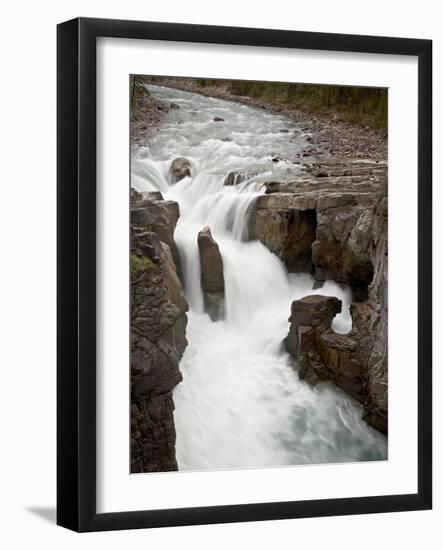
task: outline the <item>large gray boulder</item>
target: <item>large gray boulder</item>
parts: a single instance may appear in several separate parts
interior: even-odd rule
[[[185,177],[191,176],[191,164],[188,158],[182,157],[178,157],[173,160],[171,164],[169,173],[170,175],[171,183],[176,183]]]
[[[223,260],[217,243],[213,238],[209,227],[205,227],[198,233],[198,244],[200,257],[201,275],[201,286],[204,298],[205,308],[212,320],[216,321],[224,317],[224,289],[225,291],[223,268]]]

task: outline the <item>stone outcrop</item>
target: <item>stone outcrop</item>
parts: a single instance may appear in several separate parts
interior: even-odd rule
[[[361,360],[365,367],[365,410],[364,417],[368,423],[382,431],[387,431],[388,403],[388,213],[388,200],[386,196],[381,198],[375,207],[375,214],[372,227],[372,233],[373,247],[371,257],[374,268],[374,277],[369,289],[369,296],[366,302],[352,304],[351,311],[353,322],[353,332],[356,336],[361,350]]]
[[[290,328],[289,333],[285,341],[286,350],[296,359],[297,370],[301,378],[312,384],[316,384],[320,381],[330,380],[354,398],[363,401],[362,377],[361,368],[357,351],[358,345],[351,336],[334,333],[331,328],[332,321],[336,314],[340,312],[342,307],[341,301],[337,298],[319,295],[311,295],[295,301],[291,305]]]
[[[198,244],[200,257],[201,275],[201,285],[204,297],[205,309],[214,322],[224,317],[224,289],[223,260],[217,243],[213,238],[209,227],[205,227],[198,233]]]
[[[311,247],[316,237],[316,229],[317,225],[316,212],[315,208],[304,208],[305,205],[294,201],[292,196],[287,194],[278,194],[274,195],[263,195],[258,197],[249,220],[249,240],[259,240],[264,244],[285,263],[288,270],[292,272],[313,271]]]
[[[171,181],[171,183],[176,183],[185,177],[191,176],[191,163],[187,158],[183,157],[177,157],[172,161],[169,172]]]
[[[300,377],[313,384],[323,380],[329,380],[341,388],[349,395],[363,404],[363,418],[372,426],[384,433],[388,431],[388,364],[387,359],[388,337],[388,323],[387,302],[388,298],[387,277],[387,196],[379,199],[373,209],[373,215],[370,232],[367,238],[372,244],[370,256],[374,271],[374,277],[368,288],[368,299],[363,301],[351,303],[352,329],[348,335],[337,334],[332,331],[331,324],[334,315],[342,309],[337,298],[310,296],[293,302],[291,309],[290,328],[285,344],[287,350],[295,360]]]
[[[173,256],[173,233],[178,217],[178,205],[152,196],[150,201],[147,195],[132,191],[131,196],[131,473],[176,470],[174,410],[172,391],[182,378],[179,368],[179,361],[187,345],[186,330],[188,305],[184,297]]]
[[[334,162],[306,165],[298,178],[290,181],[271,181],[266,184],[266,194],[257,198],[249,219],[249,238],[260,240],[285,263],[290,272],[310,270],[318,281],[329,279],[348,284],[352,288],[354,301],[351,306],[353,326],[349,335],[335,334],[331,329],[300,322],[301,305],[293,305],[290,333],[285,345],[297,362],[300,375],[309,382],[315,383],[321,380],[330,380],[364,405],[364,419],[382,432],[387,432],[387,376],[387,207],[386,164],[378,162]]]
[[[386,195],[386,165],[379,163],[335,163],[306,166],[298,179],[289,181],[271,181],[266,184],[266,194],[257,198],[249,220],[249,239],[259,239],[284,262],[290,272],[311,270],[317,280],[333,279],[350,285],[357,301],[367,299],[369,285],[374,277],[374,265],[373,258],[375,245],[372,237],[376,202]]]
[[[173,201],[164,201],[160,192],[148,193],[137,193],[137,201],[134,202],[131,211],[131,225],[146,228],[157,234],[160,240],[168,245],[172,251],[175,247],[173,235],[179,216],[179,208],[177,203]],[[131,195],[135,196],[134,190]]]
[[[300,378],[313,385],[323,381],[330,381],[339,387],[346,393],[364,405],[363,417],[370,425],[387,434],[387,386],[386,337],[379,331],[387,328],[380,325],[375,331],[371,331],[371,320],[375,319],[370,307],[359,304],[351,306],[353,327],[349,334],[337,334],[331,328],[331,323],[335,315],[341,311],[341,301],[333,297],[314,295],[293,302],[291,308],[290,329],[284,345],[294,359]],[[363,306],[366,311],[360,311]],[[378,336],[382,342],[377,341]]]

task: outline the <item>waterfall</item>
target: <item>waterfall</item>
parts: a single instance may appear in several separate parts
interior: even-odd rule
[[[343,310],[333,322],[333,330],[344,333],[352,328],[349,308],[352,298],[349,290],[328,280],[321,289],[313,290],[313,278],[308,274],[288,274],[283,263],[260,242],[247,240],[248,214],[254,201],[262,192],[260,175],[247,178],[237,185],[225,186],[225,179],[230,170],[247,170],[249,174],[281,176],[298,168],[283,162],[274,167],[269,153],[289,147],[301,147],[299,133],[284,117],[253,108],[152,85],[152,94],[178,104],[180,108],[171,112],[146,149],[137,152],[132,161],[132,185],[138,190],[160,190],[166,199],[178,201],[180,208],[180,216],[175,232],[186,296],[190,305],[187,332],[188,344],[180,365],[184,380],[174,391],[177,457],[180,470],[277,466],[301,464],[386,459],[386,438],[361,420],[361,407],[337,388],[324,384],[313,388],[299,380],[282,343],[288,331],[288,318],[292,301],[308,294],[318,293],[337,296],[343,303]],[[208,225],[222,255],[225,285],[225,318],[214,323],[204,311],[197,237],[199,230]],[[186,156],[192,163],[192,174],[171,186],[168,177],[169,166],[176,156]],[[295,137],[282,136],[279,128],[287,128]],[[214,114],[227,122],[213,123]]]

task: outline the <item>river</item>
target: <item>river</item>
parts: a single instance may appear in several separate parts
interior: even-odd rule
[[[175,231],[175,239],[179,252],[185,293],[190,306],[187,331],[188,346],[180,363],[183,380],[174,391],[177,457],[180,470],[200,470],[382,460],[387,458],[387,438],[361,420],[361,406],[338,389],[327,384],[312,387],[299,380],[282,343],[288,331],[288,318],[292,301],[309,294],[335,295],[343,301],[343,311],[334,319],[333,330],[346,334],[351,328],[350,305],[352,298],[350,290],[329,280],[322,288],[313,290],[314,280],[310,274],[287,274],[284,264],[260,242],[247,240],[248,212],[255,198],[263,192],[261,182],[297,174],[300,167],[289,160],[306,145],[306,137],[298,126],[286,117],[256,108],[192,93],[151,85],[148,90],[159,99],[175,103],[180,108],[170,110],[148,145],[133,152],[131,164],[132,186],[139,191],[161,191],[164,198],[177,201],[180,207],[180,218]],[[208,225],[222,253],[225,284],[225,318],[214,323],[204,311],[197,237],[199,230]],[[171,186],[169,175],[170,162],[181,155],[191,160],[192,174]],[[253,176],[238,185],[224,186],[225,176],[232,170],[245,170]],[[223,121],[215,122],[213,117],[221,117]]]

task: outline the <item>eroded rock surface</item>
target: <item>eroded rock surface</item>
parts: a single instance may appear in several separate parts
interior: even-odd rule
[[[329,380],[341,388],[349,395],[363,404],[363,418],[372,426],[384,433],[388,431],[388,374],[387,351],[388,336],[387,309],[387,197],[378,202],[374,209],[374,216],[370,237],[375,245],[370,258],[374,266],[374,277],[368,289],[368,299],[363,302],[355,302],[351,304],[352,329],[348,335],[336,334],[331,328],[332,319],[341,309],[341,303],[337,298],[320,296],[310,296],[292,302],[289,333],[285,341],[286,350],[293,356],[300,377],[313,384],[325,380]]]
[[[185,177],[191,176],[191,163],[187,158],[183,157],[177,157],[172,161],[170,169],[170,173],[171,183],[176,183]]]
[[[149,228],[149,230],[157,234],[160,240],[169,246],[171,250],[175,248],[174,241],[174,232],[179,216],[179,208],[177,203],[173,201],[165,201],[160,193],[155,192],[151,193],[137,193],[138,200],[134,202],[131,211],[131,224],[138,227]]]
[[[201,275],[201,285],[204,297],[205,309],[214,322],[224,317],[224,289],[223,260],[217,243],[213,238],[209,227],[205,227],[198,233],[198,244],[200,257]]]
[[[240,184],[258,175],[257,173],[243,170],[231,170],[226,176],[224,180],[224,185],[231,186]]]
[[[331,324],[335,315],[341,311],[342,307],[341,301],[334,297],[318,295],[311,295],[295,301],[291,305],[290,328],[289,333],[285,341],[286,350],[296,359],[297,370],[301,378],[312,384],[327,380],[334,382],[337,386],[356,399],[363,401],[363,392],[361,367],[357,351],[358,345],[352,336],[339,334],[332,331]]]
[[[368,288],[374,276],[374,260],[375,242],[373,236],[376,204],[386,195],[386,165],[382,163],[357,162],[343,163],[333,161],[319,165],[307,165],[298,178],[290,181],[271,181],[266,184],[266,194],[257,198],[249,220],[249,238],[261,241],[284,262],[290,272],[311,270],[317,280],[333,279],[350,285],[357,300],[364,301],[368,296]]]
[[[179,361],[187,345],[186,336],[187,313],[188,307],[178,275],[172,252],[174,228],[178,218],[178,206],[170,201],[154,200],[150,201],[147,196],[133,191],[131,195],[131,473],[176,470],[175,442],[176,438],[173,414],[174,407],[172,390],[183,379],[179,369]]]
[[[320,380],[330,380],[364,404],[364,417],[369,424],[386,433],[388,408],[387,393],[388,381],[387,348],[387,168],[384,162],[342,162],[335,161],[307,165],[298,178],[290,181],[274,181],[266,183],[266,194],[257,198],[249,222],[249,237],[259,239],[284,262],[289,271],[303,271],[309,268],[318,282],[330,279],[347,284],[352,288],[354,301],[351,306],[353,326],[350,335],[337,335],[331,329],[321,330],[308,323],[299,322],[294,308],[291,317],[291,330],[286,343],[287,349],[299,363],[298,368],[302,377],[314,383]]]
[[[284,194],[276,194],[274,195],[264,195],[257,198],[253,212],[249,220],[249,238],[259,240],[264,244],[284,262],[288,270],[292,272],[313,271],[311,247],[316,237],[317,220],[316,209],[304,207],[310,204],[302,204],[298,201],[294,201],[292,195]]]

